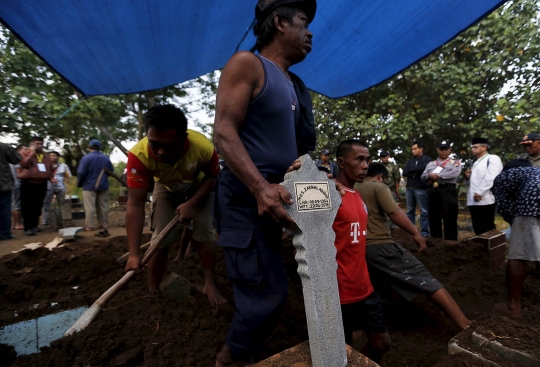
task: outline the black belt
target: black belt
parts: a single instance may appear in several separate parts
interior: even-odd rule
[[[445,183],[433,182],[430,187],[435,188],[455,188],[456,186],[456,184],[454,183]]]

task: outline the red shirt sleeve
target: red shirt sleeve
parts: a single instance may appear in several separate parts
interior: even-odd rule
[[[129,152],[128,156],[128,160],[126,168],[127,172],[127,186],[133,188],[150,189],[150,182],[152,175],[148,169],[140,160],[137,156],[130,152]]]
[[[217,153],[215,149],[214,149],[212,157],[210,159],[205,166],[202,167],[202,171],[204,172],[205,176],[212,177],[217,177],[219,173],[220,169],[219,168],[219,158]]]

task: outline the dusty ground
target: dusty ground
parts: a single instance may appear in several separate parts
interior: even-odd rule
[[[12,230],[13,239],[0,241],[0,257],[23,248],[23,245],[36,242],[42,242],[47,243],[55,239],[58,235],[59,237],[58,230],[53,229],[50,225],[44,226],[40,224],[39,227],[43,230],[34,236],[26,236],[23,230]],[[125,235],[124,219],[125,213],[125,208],[122,207],[110,208],[108,219],[109,221],[109,227],[108,229],[112,237],[121,236]],[[99,240],[99,238],[94,235],[99,232],[97,230],[88,232],[82,231],[77,233],[77,242]],[[85,227],[84,219],[75,219],[71,221],[71,227]],[[148,228],[145,228],[145,232],[148,232]],[[147,213],[150,211],[147,208]]]
[[[190,299],[180,303],[161,297],[150,296],[146,291],[144,275],[140,275],[114,297],[94,322],[78,335],[61,339],[38,354],[20,357],[10,361],[14,357],[9,348],[0,345],[0,365],[56,367],[70,366],[213,366],[215,355],[223,344],[226,331],[233,312],[233,293],[225,273],[222,252],[219,250],[216,280],[219,288],[230,303],[217,309],[210,306],[203,295],[195,293]],[[89,238],[51,252],[41,249],[8,255],[0,259],[0,327],[9,324],[65,309],[91,304],[124,274],[115,259],[127,250],[125,237],[116,237],[106,241]],[[492,274],[488,269],[486,256],[479,245],[463,242],[450,244],[430,240],[427,251],[416,255],[446,287],[469,318],[479,320],[500,336],[517,337],[514,331],[538,324],[540,293],[540,273],[535,273],[527,278],[524,291],[524,320],[516,324],[498,316],[491,316],[492,305],[506,298],[504,268]],[[399,302],[385,303],[384,309],[393,345],[382,361],[383,366],[432,366],[447,357],[447,342],[461,330],[424,297],[420,296],[411,303]],[[307,340],[307,332],[301,285],[293,255],[294,249],[290,242],[285,242],[283,255],[289,278],[289,298],[284,315],[268,343],[264,358]],[[201,283],[203,278],[195,255],[180,263],[169,262],[168,271],[178,273],[195,283]],[[414,249],[407,235],[397,231],[396,235],[404,246]],[[437,366],[475,366],[470,362],[456,362],[452,359]],[[526,329],[527,337],[537,341],[540,336],[537,330]],[[361,339],[352,346],[360,348]],[[172,250],[171,258],[177,254]]]

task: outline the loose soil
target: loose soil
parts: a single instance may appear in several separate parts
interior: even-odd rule
[[[0,365],[53,367],[92,366],[214,366],[216,354],[223,344],[228,326],[234,311],[232,287],[226,277],[222,251],[218,248],[218,263],[216,271],[217,286],[230,303],[216,308],[210,306],[203,294],[195,293],[187,301],[179,302],[160,296],[149,295],[146,290],[146,276],[142,274],[136,277],[110,301],[96,319],[84,330],[74,336],[63,338],[42,349],[41,353],[14,358],[13,349],[0,344]],[[58,311],[91,304],[124,274],[115,259],[127,251],[126,237],[116,237],[108,241],[76,242],[52,251],[41,249],[8,255],[0,260],[0,327]],[[504,268],[493,273],[489,270],[487,257],[480,245],[466,242],[445,242],[430,239],[426,250],[421,253],[413,252],[448,290],[468,317],[479,321],[478,325],[492,331],[496,335],[514,337],[531,341],[517,346],[537,355],[539,346],[534,344],[540,337],[538,330],[540,294],[540,272],[535,272],[526,279],[523,297],[524,317],[521,322],[490,314],[494,304],[506,299]],[[461,331],[451,320],[428,301],[426,297],[420,295],[413,302],[387,301],[383,306],[393,345],[382,361],[383,366],[432,366],[447,357],[447,342]],[[283,317],[268,341],[263,359],[307,340],[307,331],[301,283],[297,273],[293,247],[290,241],[284,242],[283,257],[289,281],[289,297]],[[169,261],[168,272],[176,272],[196,284],[201,284],[203,280],[198,258],[195,254],[180,263]],[[409,236],[398,230],[394,236],[406,247],[414,251],[415,247]],[[478,366],[465,359],[465,363],[445,364],[437,366]],[[360,349],[365,337],[353,343],[353,347]],[[170,254],[171,260],[176,254],[175,248]],[[515,334],[513,330],[527,332]],[[504,344],[511,340],[498,340]]]

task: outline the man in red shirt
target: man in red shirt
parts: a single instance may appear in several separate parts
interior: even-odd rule
[[[346,343],[350,344],[354,330],[363,330],[369,339],[367,344],[361,352],[378,363],[383,355],[389,348],[391,344],[391,340],[386,328],[383,312],[377,295],[374,290],[370,280],[365,255],[368,217],[367,208],[358,192],[353,187],[356,182],[361,182],[366,176],[370,158],[369,151],[365,144],[357,140],[347,140],[340,143],[336,153],[339,170],[336,180],[343,185],[345,194],[332,227],[336,235],[335,244],[337,250],[336,259],[338,264],[337,277]]]

